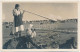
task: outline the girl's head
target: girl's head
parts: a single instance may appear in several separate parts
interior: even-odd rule
[[[15,9],[19,9],[19,6],[21,5],[17,4],[15,5]]]

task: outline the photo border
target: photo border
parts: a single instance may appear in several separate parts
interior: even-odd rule
[[[80,19],[79,21],[80,17],[79,19],[80,15],[80,2],[77,0],[72,0],[74,1],[70,0],[64,0],[66,1],[62,0],[55,0],[57,1],[53,0],[48,1],[50,0],[42,0],[44,1],[40,0],[42,1],[38,0],[39,1],[33,0],[35,1],[31,0],[22,0],[24,1],[20,0],[16,0],[18,1],[14,0],[15,1],[10,0],[11,1],[7,0],[2,1],[0,3],[0,9],[1,7],[0,11],[1,9],[0,16],[1,16],[0,21],[0,27],[1,25],[0,30],[1,28],[0,33],[1,31],[0,39],[1,43],[0,41],[0,50],[5,51],[79,51],[80,47],[80,40],[79,42],[80,38],[78,37],[80,37],[79,33],[80,35],[79,31],[80,32],[79,28],[80,30],[80,24],[79,26]],[[78,28],[77,32],[78,30],[77,34],[78,44],[78,48],[76,49],[2,49],[3,44],[2,46],[2,39],[3,41],[2,36],[2,3],[4,2],[33,2],[31,3],[36,2],[36,3],[39,2],[45,3],[43,2],[47,3],[45,2],[52,3],[78,3],[78,27],[77,30]]]

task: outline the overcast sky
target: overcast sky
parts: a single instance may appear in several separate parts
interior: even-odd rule
[[[77,18],[78,17],[77,13],[78,15],[77,7],[77,3],[30,3],[24,2],[26,3],[22,2],[24,3],[17,3],[20,4],[20,8],[24,10],[26,10],[34,13],[39,14],[48,18],[55,20],[60,19],[61,20],[66,19]],[[13,10],[15,6],[15,4],[18,4],[16,3],[3,3],[2,10],[3,8],[2,13],[2,15],[3,21],[13,21],[12,9]],[[28,20],[26,21],[35,20],[46,20],[44,18],[31,14],[30,14],[26,12],[25,11],[23,18],[23,20]]]

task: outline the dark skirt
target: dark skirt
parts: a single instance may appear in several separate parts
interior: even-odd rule
[[[17,15],[19,16],[14,16],[14,26],[17,27],[23,24],[22,19],[23,16],[21,15]]]

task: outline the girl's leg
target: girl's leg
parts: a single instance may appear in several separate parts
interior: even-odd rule
[[[19,38],[21,36],[21,32],[24,31],[24,26],[22,25],[20,25],[19,30],[20,30],[19,33]]]
[[[24,32],[24,26],[22,25],[20,27],[22,32],[23,30]]]
[[[13,34],[14,40],[16,40],[18,33],[18,27],[14,27],[14,31],[13,29],[14,33],[14,36]]]
[[[21,37],[21,29],[19,25],[19,37]]]
[[[19,27],[16,27],[16,32],[15,35],[17,39],[19,28]]]
[[[18,32],[19,31],[19,27],[16,27],[16,32]]]

